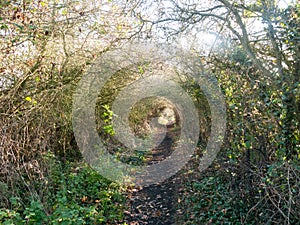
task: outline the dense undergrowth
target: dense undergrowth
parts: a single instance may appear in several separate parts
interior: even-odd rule
[[[195,176],[186,179],[179,195],[180,203],[179,201],[178,208],[182,213],[180,220],[182,224],[280,224],[285,223],[298,224],[299,220],[299,178],[300,168],[298,162],[291,163],[283,162],[278,162],[270,165],[264,174],[255,174],[253,179],[249,177],[240,178],[239,175],[232,172],[234,169],[231,164],[224,163],[214,163],[207,171]]]
[[[1,224],[114,224],[121,220],[123,216],[125,198],[122,194],[122,190],[120,186],[104,178],[86,164],[77,162],[69,162],[63,163],[57,160],[53,154],[48,154],[43,157],[43,164],[47,165],[47,170],[43,178],[36,180],[29,180],[24,173],[19,178],[20,180],[15,185],[13,190],[9,188],[6,184],[1,182],[2,209],[0,211],[0,220]]]

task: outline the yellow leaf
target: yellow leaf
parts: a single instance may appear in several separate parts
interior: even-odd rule
[[[31,102],[32,101],[31,97],[27,96],[25,99],[26,101]]]
[[[117,30],[120,31],[121,31],[123,27],[122,24],[118,24],[117,26]]]
[[[63,9],[62,11],[62,15],[66,15],[67,13],[67,9]]]
[[[41,2],[41,6],[44,7],[48,6],[47,5],[47,3],[45,2]]]

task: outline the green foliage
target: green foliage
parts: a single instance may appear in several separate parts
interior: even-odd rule
[[[230,224],[278,224],[288,220],[293,224],[292,222],[297,220],[299,208],[299,201],[295,195],[291,194],[293,190],[297,192],[299,188],[295,184],[299,182],[298,176],[293,176],[289,177],[289,170],[295,174],[299,174],[299,160],[297,151],[293,153],[293,157],[289,159],[289,152],[291,152],[291,148],[287,147],[286,142],[289,141],[295,145],[299,144],[299,132],[295,131],[288,136],[285,125],[287,114],[284,95],[284,90],[279,90],[276,83],[266,82],[265,77],[260,77],[260,73],[251,65],[244,65],[240,63],[232,62],[230,57],[229,62],[220,61],[215,71],[226,96],[227,110],[227,140],[224,144],[224,148],[222,152],[223,157],[227,157],[228,169],[231,173],[232,179],[225,181],[221,179],[220,181],[230,199],[222,198],[220,204],[226,208],[226,202],[230,201],[230,208],[233,212],[232,218],[236,218],[236,221],[226,221]],[[203,189],[204,191],[208,181],[204,179]],[[216,190],[218,185],[216,182],[211,189]],[[215,209],[214,205],[209,205],[209,210]],[[216,176],[226,177],[226,174],[218,175]],[[293,204],[287,199],[294,199]],[[294,124],[299,123],[293,118]],[[209,221],[207,216],[203,221]],[[281,203],[278,202],[278,198],[282,199]],[[287,179],[289,179],[290,184],[288,185]],[[195,192],[202,197],[201,193]],[[215,223],[224,223],[219,221]],[[286,189],[290,186],[290,190]],[[220,217],[225,218],[221,214]],[[214,199],[211,201],[218,201]]]
[[[58,161],[51,154],[44,157],[49,166],[50,164],[50,170],[48,174],[44,179],[46,180],[43,190],[40,190],[40,196],[31,196],[29,201],[19,198],[11,197],[11,209],[0,209],[0,223],[3,224],[89,224],[113,224],[117,221],[121,220],[123,216],[123,212],[124,197],[122,196],[120,187],[104,178],[92,169],[85,165],[76,163],[70,163],[64,164]]]
[[[181,196],[181,202],[179,205],[181,209],[187,208],[184,215],[186,223],[184,224],[241,224],[241,218],[245,218],[250,207],[249,206],[246,199],[240,199],[235,196],[230,190],[230,182],[229,178],[228,173],[224,172],[219,172],[212,176],[208,176],[203,178],[198,181],[191,182],[186,184],[186,189],[190,191]],[[246,224],[257,224],[256,222],[251,220]]]
[[[178,206],[180,211],[183,211],[185,224],[278,224],[282,221],[289,221],[290,224],[297,224],[300,216],[299,210],[300,204],[299,199],[299,181],[300,168],[298,162],[292,162],[288,163],[283,161],[281,162],[276,162],[268,166],[265,174],[256,173],[253,179],[259,182],[253,183],[251,187],[244,185],[243,179],[249,179],[249,177],[239,178],[239,171],[234,171],[232,165],[228,164],[221,169],[217,164],[211,166],[210,171],[220,169],[215,173],[208,172],[204,173],[196,180],[185,183],[184,192],[181,192],[179,196],[180,202]],[[279,207],[281,211],[281,214],[276,213]]]
[[[221,166],[227,173],[219,171],[212,176],[202,178],[194,184],[189,184],[187,189],[193,190],[186,194],[192,197],[184,197],[180,204],[188,224],[297,224],[300,210],[299,191],[299,121],[299,73],[300,69],[299,58],[299,4],[290,6],[286,9],[275,9],[270,0],[269,2],[248,8],[247,15],[243,16],[246,30],[253,41],[257,37],[257,43],[249,45],[257,56],[256,60],[261,60],[263,64],[270,64],[273,69],[271,75],[267,76],[258,68],[254,64],[254,60],[249,58],[249,54],[239,41],[233,41],[233,50],[227,50],[227,56],[216,55],[207,60],[209,66],[217,77],[226,97],[227,111],[227,136],[219,156],[224,160]],[[248,17],[252,17],[254,12],[258,14],[262,13],[264,22],[270,26],[265,29],[267,42],[260,42],[260,37],[251,36],[246,23]],[[279,59],[284,64],[281,75],[277,67]],[[271,44],[270,35],[275,32],[275,41]],[[274,47],[278,43],[279,50]],[[235,11],[239,12],[238,4]]]
[[[103,116],[101,116],[105,125],[101,128],[105,131],[104,132],[112,136],[115,135],[115,132],[111,123],[112,121],[113,116],[113,112],[108,105],[103,105],[104,110],[105,110],[102,115]]]
[[[19,225],[26,223],[25,222],[21,216],[20,213],[15,211],[16,210],[5,209],[1,209],[0,212],[0,220],[1,224],[6,225],[10,225],[14,224]]]
[[[42,224],[47,221],[47,219],[46,214],[44,210],[43,205],[42,203],[38,201],[32,200],[29,206],[25,208],[23,215],[25,215],[25,219],[27,222],[27,224]]]

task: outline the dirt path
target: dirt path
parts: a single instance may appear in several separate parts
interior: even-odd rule
[[[125,223],[132,225],[140,225],[149,224],[162,225],[177,224],[176,222],[178,213],[177,209],[178,193],[179,188],[181,184],[180,173],[178,173],[159,184],[152,185],[144,188],[140,190],[135,189],[131,190],[128,196],[128,208],[129,210],[125,212]],[[153,156],[151,160],[148,164],[156,163],[164,159],[172,153],[172,146],[178,135],[181,132],[170,129],[167,134],[163,142],[157,148],[152,151]]]
[[[152,185],[141,190],[134,192],[129,198],[129,206],[130,211],[127,212],[125,220],[129,225],[138,224],[149,224],[161,225],[176,224],[176,198],[177,194],[176,187],[172,181],[172,179],[170,179],[158,185]]]

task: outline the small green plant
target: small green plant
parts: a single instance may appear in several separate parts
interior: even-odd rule
[[[14,210],[10,209],[0,209],[0,223],[4,225],[9,225],[14,224],[19,225],[24,224],[25,221],[23,219],[20,213]]]
[[[27,221],[27,224],[44,224],[44,222],[47,222],[47,218],[45,212],[43,204],[40,201],[32,200],[29,206],[25,208],[25,210],[23,213],[24,216],[26,221]]]
[[[108,105],[103,105],[104,110],[105,110],[101,116],[105,124],[102,128],[104,131],[106,133],[112,136],[115,135],[115,132],[111,123],[113,116],[113,112]]]

